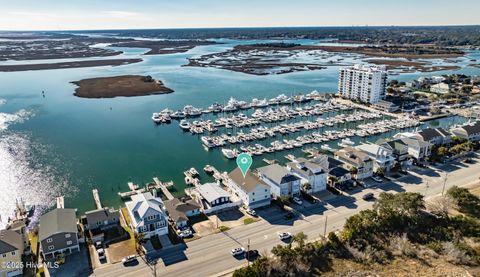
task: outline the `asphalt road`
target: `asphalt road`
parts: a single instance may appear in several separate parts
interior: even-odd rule
[[[224,233],[214,234],[188,243],[185,251],[169,253],[163,256],[156,267],[157,276],[171,276],[175,277],[186,276],[220,276],[232,272],[235,268],[247,264],[246,259],[238,259],[230,255],[230,249],[240,246],[247,248],[248,241],[251,249],[256,249],[262,254],[268,253],[273,246],[282,243],[277,236],[278,231],[287,231],[293,234],[300,232],[307,234],[309,239],[315,239],[324,234],[325,222],[327,218],[327,232],[341,229],[347,217],[372,206],[373,201],[364,201],[361,197],[368,192],[372,192],[376,195],[384,191],[393,192],[411,191],[421,193],[427,197],[441,194],[444,184],[446,172],[449,172],[445,184],[446,190],[453,185],[464,186],[480,178],[480,161],[473,164],[466,164],[456,163],[442,166],[438,169],[416,170],[394,182],[385,182],[375,187],[362,190],[358,189],[347,195],[338,196],[330,200],[305,209],[296,204],[298,216],[293,220],[285,220],[282,213],[273,213],[265,214],[266,218],[252,224],[234,228]],[[110,276],[114,277],[127,276],[154,276],[152,268],[139,259],[141,263],[133,267],[125,267],[120,263],[103,267],[96,270],[92,276]]]

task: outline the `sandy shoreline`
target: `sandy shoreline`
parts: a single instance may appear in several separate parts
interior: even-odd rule
[[[150,95],[165,94],[173,92],[173,90],[165,86],[161,81],[152,79],[148,76],[132,75],[125,75],[121,76],[109,77],[94,78],[71,82],[79,87],[74,92],[75,96],[83,98],[112,98],[121,96],[126,97],[143,96]]]

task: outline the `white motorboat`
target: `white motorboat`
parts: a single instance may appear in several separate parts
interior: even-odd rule
[[[190,123],[186,120],[182,119],[179,124],[180,128],[182,128],[184,130],[189,130],[190,128]]]
[[[233,159],[237,157],[238,156],[238,152],[237,149],[234,149],[222,148],[222,153],[225,157],[229,159]]]

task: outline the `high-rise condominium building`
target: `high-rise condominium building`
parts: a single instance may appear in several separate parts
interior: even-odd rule
[[[386,66],[370,65],[364,65],[358,64],[353,66],[341,68],[339,74],[339,80],[338,93],[345,98],[356,100],[367,103],[375,103],[384,98],[386,89],[387,77]]]

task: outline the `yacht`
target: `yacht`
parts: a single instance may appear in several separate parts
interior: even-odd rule
[[[162,119],[159,113],[153,113],[152,118],[152,119],[156,124],[160,124],[162,121]]]
[[[330,145],[324,144],[320,147],[322,150],[330,151],[334,150],[329,146]]]
[[[170,115],[171,118],[178,119],[185,118],[185,113],[180,110],[179,110],[175,112]]]
[[[186,120],[182,119],[179,124],[180,128],[182,128],[184,130],[189,130],[190,128],[190,123]]]
[[[344,147],[353,146],[355,143],[351,140],[348,138],[344,139],[342,139],[341,142],[338,143],[339,146]]]
[[[232,149],[222,148],[222,153],[225,157],[229,159],[233,159],[237,157],[238,156],[238,152],[237,149]]]

